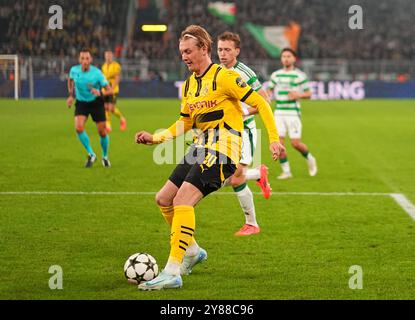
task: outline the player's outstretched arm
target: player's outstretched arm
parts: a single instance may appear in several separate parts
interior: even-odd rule
[[[155,134],[151,134],[144,131],[140,131],[136,133],[135,138],[135,142],[138,144],[144,144],[149,145],[158,144],[170,140],[183,134],[190,130],[192,127],[192,122],[189,117],[185,117],[181,116],[179,120],[177,121],[167,129]]]
[[[263,89],[259,89],[261,90],[257,91],[267,102],[269,104],[271,104],[271,100],[269,94]],[[254,115],[258,113],[258,109],[254,108],[250,107],[252,108],[248,108],[248,114],[246,115]]]
[[[285,147],[280,143],[279,137],[274,118],[272,111],[270,106],[264,98],[256,92],[254,90],[247,98],[244,102],[254,108],[258,109],[258,111],[262,120],[263,121],[267,131],[270,143],[270,150],[273,156],[273,160],[277,160],[282,152],[285,151]]]
[[[233,71],[228,70],[218,77],[218,82],[227,95],[235,98],[258,110],[262,120],[264,122],[268,135],[270,143],[270,149],[273,159],[277,160],[282,152],[286,150],[280,142],[278,133],[271,108],[264,98],[245,83],[237,73]]]

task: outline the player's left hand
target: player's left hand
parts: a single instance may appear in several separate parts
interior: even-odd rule
[[[301,98],[301,94],[300,92],[290,91],[288,94],[288,98],[291,100],[296,100]]]
[[[278,160],[282,152],[285,152],[285,148],[284,145],[279,142],[274,142],[270,144],[270,150],[272,154],[273,160]]]
[[[68,108],[71,108],[72,105],[74,100],[74,97],[70,96],[67,98],[66,104],[67,103]]]
[[[93,88],[90,90],[93,95],[97,97],[101,95],[100,91],[94,88]]]

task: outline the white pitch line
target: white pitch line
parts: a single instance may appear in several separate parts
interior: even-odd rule
[[[0,195],[155,195],[157,192],[126,192],[120,191],[121,192],[100,191],[70,191],[12,191],[8,192],[0,192]],[[277,196],[390,196],[393,195],[389,193],[385,193],[351,192],[272,192],[272,195]],[[217,192],[212,195],[235,195],[235,192]],[[260,192],[254,192],[254,194],[259,195],[263,194]]]
[[[377,197],[387,196],[393,198],[400,207],[415,221],[415,206],[408,200],[404,194],[398,193],[380,193],[358,192],[273,192],[272,196],[379,196]],[[130,195],[134,196],[147,195],[155,196],[156,192],[126,192],[96,191],[89,191],[85,192],[81,191],[11,191],[9,192],[0,192],[0,196],[17,195],[31,195],[35,196],[52,195],[64,195],[75,196],[79,195],[83,196],[106,195]],[[218,192],[213,195],[235,195],[235,192]],[[261,192],[256,192],[253,194],[261,195]]]
[[[397,193],[397,194],[394,193],[390,194],[390,195],[403,210],[414,220],[415,220],[415,206],[408,200],[404,194]]]
[[[86,192],[80,191],[13,191],[11,192],[0,192],[0,195],[40,195],[38,196],[47,195],[87,195],[85,196],[94,195],[154,195],[157,193],[155,192],[117,192],[95,191],[90,191]]]

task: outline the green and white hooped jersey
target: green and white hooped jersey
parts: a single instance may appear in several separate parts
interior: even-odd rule
[[[294,70],[287,71],[283,69],[279,69],[271,74],[269,84],[269,89],[273,90],[273,99],[276,100],[276,109],[275,113],[278,115],[294,115],[301,116],[301,108],[299,100],[290,100],[288,97],[288,93],[291,91],[302,92],[306,92],[310,90],[309,86],[309,82],[307,78],[306,74],[297,68],[292,69]]]
[[[241,62],[238,61],[230,70],[232,70],[238,73],[242,78],[253,90],[258,91],[262,88],[262,85],[258,79],[257,76],[253,70]],[[247,126],[250,124],[255,126],[254,115],[250,115],[248,116],[244,116],[244,125]],[[241,103],[243,109],[248,109],[249,107],[248,105],[242,102]]]

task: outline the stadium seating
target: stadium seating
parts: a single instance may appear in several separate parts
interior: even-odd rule
[[[25,55],[74,56],[81,47],[89,47],[93,53],[101,55],[106,48],[115,46],[117,39],[115,30],[119,28],[123,20],[118,17],[123,14],[124,5],[122,1],[103,1],[99,0],[69,1],[55,0],[54,4],[63,6],[64,26],[63,30],[51,30],[47,29],[49,15],[48,10],[50,2],[45,0],[35,1],[15,1],[5,0],[0,3],[0,26],[5,26],[5,36],[0,43],[0,52],[4,54],[17,53]]]
[[[159,13],[160,20],[169,25],[169,32],[162,36],[152,36],[136,33],[125,53],[126,58],[139,58],[144,56],[149,59],[177,59],[177,39],[181,31],[189,24],[198,24],[209,27],[209,32],[214,36],[225,30],[232,30],[241,34],[243,41],[242,58],[269,59],[266,52],[242,26],[247,22],[265,25],[284,25],[291,21],[298,21],[301,26],[301,35],[299,43],[299,52],[301,57],[309,59],[387,59],[391,60],[410,59],[415,55],[415,45],[412,39],[415,29],[411,14],[415,9],[415,2],[404,0],[369,0],[364,3],[364,29],[359,31],[348,29],[348,9],[354,2],[350,0],[329,1],[321,0],[308,1],[304,0],[287,1],[279,0],[264,0],[259,4],[254,1],[244,0],[237,1],[237,18],[235,26],[230,26],[207,12],[208,0],[160,1],[156,9]],[[60,32],[48,30],[43,26],[47,23],[43,10],[48,7],[48,1],[21,1],[3,0],[0,5],[0,25],[6,32],[0,43],[0,52],[5,53],[18,53],[26,55],[60,55],[73,56],[79,47],[86,46],[91,47],[94,53],[101,55],[105,48],[110,47],[114,48],[125,40],[125,31],[118,38],[113,29],[122,30],[120,23],[125,23],[127,12],[126,1],[102,0],[69,1],[58,0],[54,3],[62,5],[64,12],[64,30]],[[344,19],[325,19],[329,16]],[[399,22],[393,20],[399,15]],[[404,27],[398,28],[397,22]],[[180,15],[173,14],[180,11]]]

